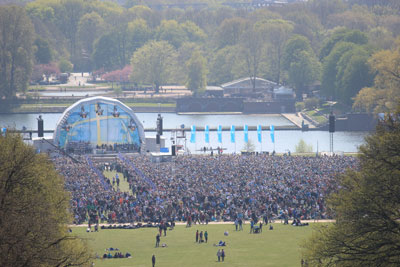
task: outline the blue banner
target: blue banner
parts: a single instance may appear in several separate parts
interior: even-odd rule
[[[233,124],[231,127],[231,143],[235,143],[235,127]]]
[[[218,127],[218,133],[217,131],[218,137],[218,142],[221,143],[222,143],[222,127],[220,124]]]
[[[244,125],[244,142],[247,143],[248,143],[248,125]]]
[[[190,141],[191,143],[195,143],[196,141],[196,128],[193,124],[191,127],[191,136]]]
[[[209,143],[209,127],[207,124],[205,127],[205,143]]]
[[[259,124],[257,128],[258,142],[261,143],[262,143],[262,126],[260,125]]]
[[[275,141],[274,134],[274,127],[272,124],[270,127],[270,134],[272,143],[276,142]]]

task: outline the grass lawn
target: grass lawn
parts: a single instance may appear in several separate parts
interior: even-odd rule
[[[234,231],[234,225],[195,225],[189,229],[184,226],[176,226],[174,230],[168,231],[166,237],[162,236],[160,244],[166,243],[168,247],[164,248],[155,248],[155,239],[158,228],[149,228],[133,230],[101,230],[97,232],[85,233],[85,227],[75,227],[72,232],[86,239],[93,251],[102,257],[107,247],[119,248],[122,253],[130,252],[133,257],[129,259],[100,259],[95,261],[95,266],[151,266],[151,257],[154,252],[156,256],[156,266],[219,266],[223,265],[230,266],[300,266],[300,254],[299,243],[311,234],[312,226],[297,227],[275,223],[272,232],[265,226],[262,234],[249,234],[249,224],[244,225],[244,231]],[[219,247],[212,246],[220,240],[226,241],[227,247],[222,247],[226,252],[225,263],[217,262],[216,254]],[[208,243],[195,244],[195,231],[208,231],[209,236]],[[224,236],[224,231],[229,231],[229,236]]]
[[[314,110],[310,110],[312,111],[306,111],[305,113],[318,123],[321,124],[323,124],[327,122],[328,120],[325,116],[321,115],[320,115]]]
[[[125,179],[124,181],[124,176],[122,173],[118,172],[118,176],[120,180],[119,188],[121,192],[127,192],[131,194],[131,192],[129,189],[129,184]],[[115,176],[117,172],[115,171],[104,171],[103,174],[105,177],[110,179],[112,186],[112,178],[115,177]],[[117,190],[117,183],[115,183],[114,188],[115,189]]]

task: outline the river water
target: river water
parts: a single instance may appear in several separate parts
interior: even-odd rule
[[[201,128],[208,124],[211,128],[215,128],[219,125],[226,127],[233,125],[240,126],[244,125],[253,126],[261,125],[266,126],[288,126],[293,124],[290,121],[279,115],[265,115],[261,114],[253,115],[234,114],[224,115],[190,115],[188,114],[180,115],[173,113],[163,113],[163,124],[164,128],[180,128],[182,124],[187,128],[193,125]],[[249,131],[249,140],[253,144],[256,151],[275,151],[281,153],[289,151],[295,151],[295,147],[302,138],[308,144],[313,146],[313,151],[329,151],[329,133],[325,131],[307,131],[309,132],[280,130],[275,132],[275,144],[271,143],[270,131],[263,131],[262,136],[262,143],[258,143],[257,131]],[[222,145],[218,143],[217,132],[213,131],[210,134],[210,143],[205,143],[204,132],[197,132],[196,137],[196,143],[190,143],[190,132],[186,132],[186,147],[193,153],[203,147],[214,147],[221,146],[227,149],[225,152],[229,153],[238,152],[243,149],[245,145],[243,131],[236,131],[236,143],[230,143],[230,131],[224,131],[222,135]],[[364,137],[369,133],[365,132],[336,132],[334,135],[334,151],[356,152],[359,146],[364,143]],[[0,114],[0,126],[20,129],[24,126],[28,129],[37,130],[37,117],[41,114]],[[135,113],[146,129],[156,127],[156,123],[157,113]],[[44,130],[54,130],[56,124],[62,113],[46,113],[41,115],[44,120]],[[164,132],[167,148],[171,145],[171,132]],[[155,132],[146,132],[146,136],[154,136]],[[185,139],[183,138],[178,140],[180,144],[185,144]],[[46,134],[48,137],[52,134]]]

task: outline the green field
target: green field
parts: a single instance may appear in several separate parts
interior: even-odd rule
[[[151,255],[155,254],[157,259],[156,266],[218,266],[222,265],[233,266],[300,266],[300,254],[299,243],[311,234],[312,226],[296,227],[275,222],[273,231],[267,230],[265,226],[262,234],[249,234],[249,225],[244,225],[244,231],[234,231],[234,225],[230,224],[224,225],[195,225],[190,228],[179,225],[173,230],[167,232],[167,237],[161,236],[161,243],[167,244],[166,248],[155,248],[155,238],[157,234],[157,228],[148,228],[132,230],[101,230],[97,232],[86,233],[84,227],[73,228],[73,232],[87,240],[93,251],[102,257],[108,247],[119,248],[122,253],[130,252],[134,257],[127,259],[100,259],[95,261],[95,266],[151,266]],[[226,241],[227,246],[223,247],[226,252],[225,263],[217,262],[216,254],[219,247],[212,246],[220,240]],[[195,231],[208,231],[209,235],[208,243],[195,244]],[[229,231],[229,235],[224,237],[224,231]]]

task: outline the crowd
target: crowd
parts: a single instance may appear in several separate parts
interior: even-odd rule
[[[231,221],[263,218],[266,222],[274,218],[322,219],[331,217],[326,208],[325,197],[337,187],[335,176],[349,168],[353,169],[358,167],[358,160],[354,157],[341,156],[329,157],[305,157],[254,155],[223,155],[214,157],[193,155],[175,157],[172,162],[152,163],[149,156],[137,155],[121,156],[109,164],[99,163],[90,166],[90,158],[79,157],[80,164],[62,156],[54,158],[57,169],[65,178],[65,188],[72,193],[71,206],[75,216],[75,223],[81,223],[86,220],[93,223],[101,221],[109,223],[177,221],[205,223],[212,221]],[[114,169],[123,174],[129,185],[129,192],[122,192],[111,185],[111,181],[99,173],[106,168]]]

